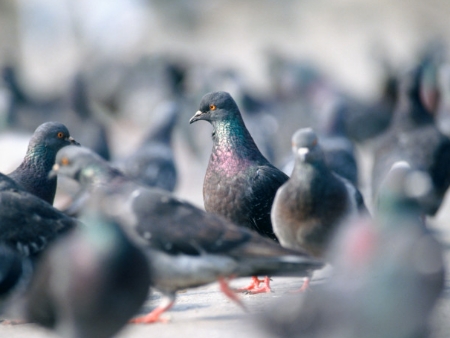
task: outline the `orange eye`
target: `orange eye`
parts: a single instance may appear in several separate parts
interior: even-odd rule
[[[213,104],[212,104],[209,106],[210,110],[214,110],[212,111],[216,110],[216,106]]]
[[[61,160],[61,164],[62,166],[66,166],[69,165],[70,162],[68,158],[67,157],[63,157]]]
[[[59,138],[63,138],[64,137],[64,133],[62,132],[58,132],[57,137]]]

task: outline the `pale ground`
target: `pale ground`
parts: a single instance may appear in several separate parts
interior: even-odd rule
[[[249,310],[247,313],[229,300],[220,292],[217,283],[179,293],[175,307],[165,315],[170,319],[170,323],[161,323],[149,325],[141,325],[131,324],[125,327],[116,337],[121,338],[156,337],[163,338],[167,337],[192,336],[199,338],[228,338],[271,337],[259,328],[257,319],[259,313],[270,310],[271,303],[275,305],[280,298],[291,296],[288,292],[298,288],[301,284],[301,280],[296,278],[273,278],[272,284],[274,292],[270,294],[250,295],[242,295],[242,299]],[[447,290],[439,302],[432,320],[433,328],[433,334],[431,338],[448,338],[450,330],[450,296],[447,285]],[[32,324],[23,324],[12,326],[0,325],[0,338],[52,338],[57,336],[51,332]],[[148,303],[146,309],[152,309],[158,302],[159,295],[155,294]],[[232,286],[242,286],[247,285],[249,278],[232,281]]]

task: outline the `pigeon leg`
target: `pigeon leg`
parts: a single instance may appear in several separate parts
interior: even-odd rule
[[[244,304],[235,292],[229,287],[228,283],[223,277],[219,277],[218,281],[220,286],[220,290],[229,298],[240,306],[243,310],[247,312],[248,311],[245,305]]]
[[[159,322],[166,323],[170,320],[166,318],[161,318],[161,314],[168,310],[174,305],[175,301],[174,295],[170,297],[165,297],[164,301],[156,308],[152,311],[146,315],[135,318],[131,320],[130,319],[130,323],[141,324],[148,324],[155,323]]]
[[[259,287],[260,283],[264,282],[264,280],[259,280],[257,276],[252,276],[251,283],[246,287],[240,288],[236,290],[239,292],[244,292],[252,290],[260,288]]]
[[[266,293],[271,293],[272,291],[270,285],[270,278],[269,276],[265,276],[263,282],[263,286],[259,287],[256,287],[248,292],[251,294]]]
[[[304,281],[302,285],[298,291],[299,292],[305,292],[309,287],[310,283],[310,279],[308,276]]]
[[[305,292],[309,289],[310,281],[310,277],[306,277],[302,285],[299,289],[291,291],[288,292],[290,293],[301,293]]]

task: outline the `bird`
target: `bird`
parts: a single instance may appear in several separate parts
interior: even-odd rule
[[[117,223],[98,214],[85,214],[81,216],[83,226],[78,227],[67,236],[55,242],[45,253],[36,268],[21,306],[25,320],[55,330],[61,337],[72,338],[108,338],[115,334],[134,316],[145,301],[148,294],[151,277],[148,263],[149,259],[139,247],[132,242]]]
[[[129,179],[115,168],[87,148],[70,146],[62,149],[58,152],[54,169],[57,174],[77,180],[83,189],[88,189],[92,195],[86,204],[86,208],[92,208],[116,220],[136,242],[141,244],[151,256],[150,268],[152,277],[152,286],[163,293],[164,301],[148,315],[133,319],[134,323],[149,323],[165,320],[159,316],[174,304],[176,291],[219,281],[221,289],[226,295],[243,306],[236,294],[229,289],[227,281],[230,276],[249,276],[257,274],[288,275],[292,274],[301,276],[308,274],[310,270],[322,267],[322,262],[312,258],[302,252],[283,248],[272,240],[263,237],[252,231],[235,225],[218,215],[206,212],[164,190],[143,186]]]
[[[321,147],[319,139],[312,128],[301,128],[292,137],[292,148],[295,158],[295,165],[291,176],[277,191],[272,208],[271,214],[274,231],[281,244],[287,247],[304,249],[314,256],[322,256],[326,249],[326,245],[336,227],[348,217],[354,216],[362,212],[367,212],[362,195],[350,181],[331,171],[326,162],[324,152]]]
[[[0,173],[0,244],[8,246],[17,252],[21,257],[31,257],[33,261],[38,259],[41,254],[53,240],[69,232],[79,224],[77,220],[67,216],[55,208],[50,204],[23,189],[20,185],[9,177]]]
[[[174,158],[173,150],[171,146],[172,136],[180,111],[180,107],[174,102],[167,101],[161,104],[157,107],[155,113],[158,118],[137,150],[127,157],[121,160],[116,163],[118,168],[129,177],[136,180],[140,183],[152,187],[156,187],[170,191],[174,191],[177,181],[177,171]]]
[[[353,185],[358,186],[358,166],[355,154],[354,143],[347,137],[345,127],[345,121],[346,117],[345,110],[337,106],[331,108],[327,118],[323,118],[318,124],[316,133],[322,149],[324,153],[325,161],[328,167],[337,174],[349,180]],[[289,175],[292,173],[295,162],[295,157],[292,153],[289,158],[283,166],[282,171]]]
[[[307,293],[288,302],[284,301],[273,311],[262,316],[259,321],[275,337],[344,337],[348,338],[365,337],[428,337],[428,321],[435,305],[444,288],[445,274],[442,246],[427,229],[422,217],[423,213],[417,199],[420,194],[411,184],[421,172],[416,171],[404,162],[398,162],[393,165],[380,187],[380,193],[377,207],[372,218],[360,218],[346,224],[339,229],[327,254],[335,269],[330,278]]]
[[[219,214],[237,225],[255,230],[262,235],[277,241],[276,237],[273,231],[270,215],[272,204],[277,190],[289,177],[269,162],[261,153],[252,138],[246,127],[236,103],[229,93],[220,91],[205,94],[201,100],[199,109],[190,120],[190,124],[201,120],[208,121],[213,127],[212,137],[213,141],[213,147],[204,179],[203,190],[204,207],[206,211]],[[265,277],[263,288],[259,288],[260,281],[254,276],[250,285],[246,288],[255,292],[270,292],[269,279]]]
[[[287,180],[288,176],[268,162],[266,158],[261,154],[243,122],[238,106],[228,92],[212,92],[203,96],[199,109],[190,120],[190,124],[202,120],[210,122],[213,127],[213,147],[204,180],[203,193],[205,210],[223,216],[238,225],[255,230],[262,235],[277,240],[272,228],[270,217],[270,209],[277,189]]]
[[[66,126],[58,122],[47,122],[40,125],[35,131],[28,145],[27,151],[23,161],[14,171],[7,175],[14,180],[26,190],[31,193],[49,203],[53,204],[57,186],[57,177],[48,177],[54,163],[56,154],[62,147],[69,145],[80,145],[70,134]]]
[[[83,146],[91,148],[106,160],[110,160],[111,156],[110,144],[108,134],[108,127],[106,113],[102,111],[94,104],[90,96],[89,88],[85,78],[81,73],[77,73],[73,79],[67,97],[63,101],[63,107],[59,110],[65,110],[68,112],[64,114],[60,111],[58,115],[63,118],[64,123],[71,126],[71,130],[77,135],[77,139]]]
[[[106,159],[110,159],[110,153],[106,120],[106,114],[91,103],[92,101],[86,79],[81,72],[76,73],[67,85],[68,89],[61,93],[54,93],[49,97],[43,97],[34,93],[30,93],[25,86],[21,82],[19,76],[20,68],[13,65],[6,65],[2,70],[3,81],[8,89],[10,96],[8,112],[6,119],[7,126],[11,129],[29,132],[33,132],[37,125],[50,121],[58,121],[70,127],[70,130],[77,135],[77,140],[87,147],[89,147]]]
[[[299,249],[304,250],[314,257],[323,258],[328,246],[340,224],[360,215],[368,213],[362,195],[356,187],[348,180],[331,171],[326,162],[324,152],[321,147],[319,139],[312,128],[301,128],[292,137],[292,148],[295,158],[295,164],[290,179],[277,190],[271,212],[272,223],[274,231],[282,246],[293,249]],[[307,279],[305,289],[309,283]]]
[[[381,136],[374,148],[374,158],[372,172],[372,198],[376,199],[379,187],[386,174],[394,163],[398,161],[407,161],[413,169],[425,171],[428,175],[432,189],[428,190],[427,196],[422,196],[421,205],[426,214],[432,216],[438,211],[450,182],[450,139],[439,131],[435,123],[433,113],[427,109],[423,103],[420,95],[423,70],[423,65],[419,64],[403,78],[399,91],[399,100],[389,129]]]

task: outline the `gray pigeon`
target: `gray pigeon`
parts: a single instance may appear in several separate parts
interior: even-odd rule
[[[345,112],[338,107],[334,107],[330,111],[328,118],[324,119],[315,130],[324,154],[325,162],[330,169],[340,176],[345,178],[351,182],[354,186],[358,186],[358,169],[354,146],[351,140],[346,136],[345,125]],[[295,156],[292,155],[283,167],[283,171],[289,175],[292,173],[295,162]]]
[[[407,161],[414,170],[420,170],[429,176],[432,189],[428,189],[428,194],[421,197],[420,204],[427,215],[435,215],[441,204],[450,182],[450,139],[440,132],[436,125],[433,113],[426,108],[422,101],[421,94],[421,81],[423,74],[423,65],[419,65],[403,79],[400,89],[399,101],[394,113],[393,119],[389,128],[380,138],[374,150],[374,164],[372,170],[372,195],[376,200],[378,189],[386,174],[394,163],[398,161]]]
[[[265,314],[261,323],[273,337],[355,338],[364,337],[371,338],[428,337],[428,323],[430,315],[443,288],[445,274],[442,247],[425,227],[420,206],[415,198],[425,191],[417,191],[412,183],[421,173],[411,170],[408,165],[401,163],[394,166],[380,188],[380,195],[377,211],[373,220],[366,218],[357,220],[346,225],[339,230],[327,255],[335,269],[331,278],[305,294],[303,298],[292,299],[289,303],[283,302],[279,309]]]
[[[244,228],[238,227],[217,215],[205,212],[187,202],[180,200],[167,191],[141,186],[126,177],[94,153],[83,147],[66,147],[58,153],[54,170],[60,174],[77,180],[84,189],[89,189],[92,195],[87,205],[117,220],[136,241],[145,247],[152,258],[150,262],[153,286],[164,294],[168,301],[146,316],[133,320],[139,323],[147,323],[160,321],[160,314],[173,305],[177,290],[203,285],[219,280],[223,291],[233,300],[238,301],[236,295],[228,289],[225,278],[232,276],[247,276],[260,274],[305,276],[312,270],[322,267],[322,263],[301,252],[282,248],[276,243]]]
[[[134,153],[117,163],[120,170],[128,177],[135,180],[140,183],[152,187],[156,187],[170,191],[174,191],[177,181],[177,171],[174,159],[174,156],[171,144],[173,131],[180,113],[180,108],[175,102],[166,102],[157,107],[155,114],[159,116],[157,120],[142,143]]]
[[[325,161],[325,156],[315,132],[310,128],[305,128],[297,131],[292,137],[292,147],[295,158],[295,165],[291,176],[287,182],[281,186],[276,195],[272,209],[272,222],[275,233],[283,246],[295,249],[305,249],[311,256],[322,257],[333,234],[339,225],[350,218],[367,211],[361,194],[351,182],[331,171]]]
[[[79,227],[68,236],[58,241],[45,253],[37,267],[25,297],[23,308],[25,319],[56,331],[61,337],[72,338],[108,338],[120,330],[139,309],[146,299],[150,277],[148,265],[148,259],[140,249],[130,241],[120,226],[114,222],[94,214],[82,217],[84,225]]]
[[[57,151],[66,145],[80,145],[70,135],[69,131],[63,124],[56,122],[46,122],[38,127],[34,133],[29,143],[26,155],[21,165],[8,175],[11,178],[21,185],[24,189],[51,204],[53,204],[57,185],[57,177],[48,177],[54,163]]]
[[[14,181],[10,178],[0,173],[0,244],[8,245],[25,257],[37,257],[46,248],[49,243],[62,234],[67,232],[78,224],[78,221],[67,216],[45,201],[26,191]]]

